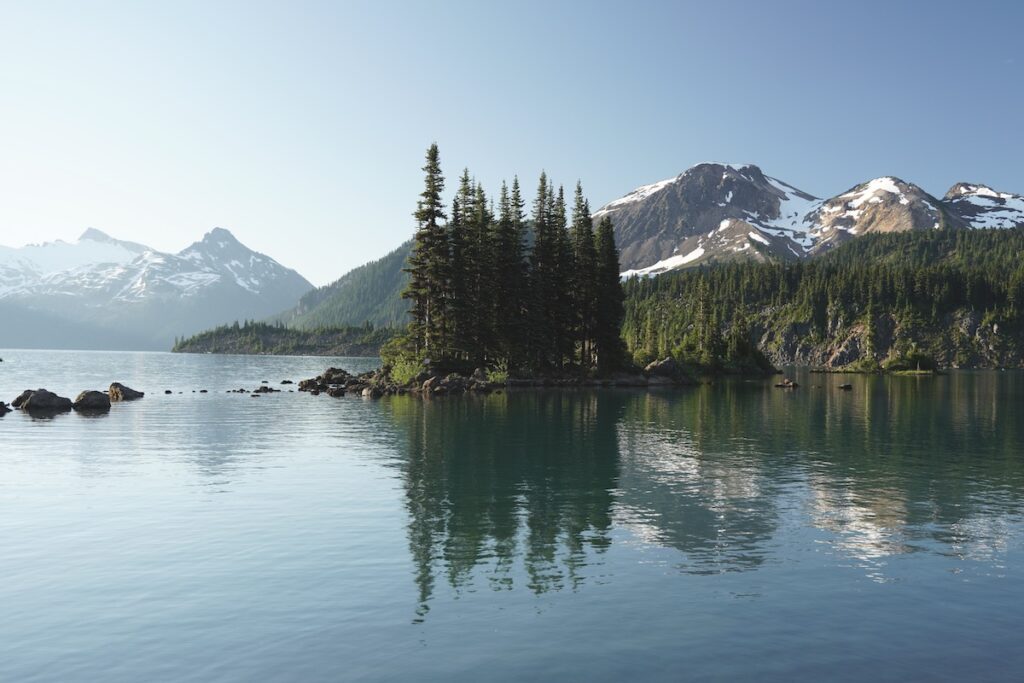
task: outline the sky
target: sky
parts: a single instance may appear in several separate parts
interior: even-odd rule
[[[960,180],[1024,194],[1024,57],[1020,49],[1024,4],[1016,0],[959,2],[682,1],[370,2],[77,2],[0,0],[0,245],[15,246],[57,239],[74,241],[88,226],[165,251],[178,251],[218,225],[321,286],[410,238],[425,149],[437,141],[450,193],[464,167],[491,192],[517,173],[529,197],[542,170],[567,188],[580,180],[594,209],[643,184],[674,176],[700,161],[755,163],[771,175],[818,196],[832,196],[873,177],[893,174],[939,195]]]

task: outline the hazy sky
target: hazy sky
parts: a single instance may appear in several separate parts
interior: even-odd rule
[[[0,0],[0,244],[12,246],[59,238],[73,241],[88,226],[165,250],[179,250],[216,225],[231,229],[242,241],[323,284],[410,237],[424,149],[437,140],[450,187],[466,165],[490,190],[516,172],[531,195],[541,168],[567,186],[581,180],[594,208],[640,185],[671,176],[700,161],[750,162],[810,193],[827,197],[878,175],[897,175],[939,195],[961,179],[1024,193],[1024,58],[1020,47],[1024,2],[761,2],[453,2],[21,2]]]

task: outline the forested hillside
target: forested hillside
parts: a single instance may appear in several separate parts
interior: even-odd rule
[[[270,319],[298,329],[315,329],[370,324],[376,327],[403,327],[408,321],[408,303],[400,297],[408,282],[408,276],[403,269],[412,249],[411,239],[385,256],[354,269],[329,285],[312,290],[300,299],[296,307]]]
[[[225,325],[182,340],[176,340],[173,351],[185,353],[352,356],[377,356],[382,345],[392,338],[396,332],[389,328],[375,328],[369,325],[354,327],[308,330],[291,329],[279,324],[246,321],[242,324]]]
[[[679,358],[703,356],[705,363],[727,353],[729,340],[750,339],[775,363],[831,367],[855,366],[866,369],[912,354],[929,356],[945,367],[1023,367],[1024,358],[1024,229],[1006,230],[940,230],[864,236],[815,261],[792,264],[728,264],[673,273],[650,279],[634,278],[626,283],[626,316],[622,331],[628,347],[638,362],[671,354]]]

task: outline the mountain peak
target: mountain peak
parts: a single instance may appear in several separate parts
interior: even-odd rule
[[[224,242],[236,244],[240,244],[236,237],[227,229],[219,227],[215,227],[205,234],[201,241],[204,243],[210,243],[215,242],[220,243]],[[221,244],[222,247],[227,245]]]
[[[78,239],[80,241],[86,240],[103,243],[112,243],[117,242],[112,237],[101,231],[95,228],[89,227],[82,233]]]
[[[944,198],[946,200],[954,200],[959,198],[968,196],[988,198],[992,200],[1004,200],[1013,199],[1016,195],[1009,193],[1000,192],[988,186],[983,184],[963,182],[958,182],[947,192]]]

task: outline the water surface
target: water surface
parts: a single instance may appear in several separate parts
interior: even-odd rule
[[[524,680],[793,680],[1014,680],[1024,671],[1022,536],[1024,529],[1024,374],[969,371],[936,378],[802,376],[795,392],[743,380],[680,390],[527,391],[424,401],[410,397],[333,399],[289,392],[279,381],[314,376],[329,364],[360,371],[373,365],[369,360],[7,350],[0,353],[0,400],[39,385],[69,396],[119,380],[149,394],[98,418],[70,414],[42,421],[16,411],[0,420],[0,680]],[[286,391],[255,399],[225,390],[257,387],[262,379]],[[852,393],[834,388],[850,380]]]

